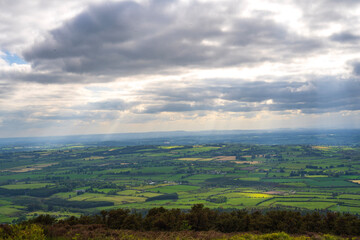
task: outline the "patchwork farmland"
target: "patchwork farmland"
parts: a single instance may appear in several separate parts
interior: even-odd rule
[[[143,211],[155,207],[190,209],[194,204],[201,203],[213,209],[292,209],[302,211],[316,210],[346,212],[360,214],[360,147],[292,145],[208,144],[208,145],[159,146],[155,145],[119,147],[79,146],[69,146],[58,149],[22,151],[9,149],[0,152],[0,222],[7,223],[19,221],[43,214],[48,214],[61,218],[95,213],[114,208],[125,208]]]

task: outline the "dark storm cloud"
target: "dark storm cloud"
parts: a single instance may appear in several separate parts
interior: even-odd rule
[[[346,110],[360,110],[360,81],[357,79],[335,79],[330,77],[304,82],[244,82],[240,81],[236,84],[232,81],[226,86],[219,87],[206,85],[200,87],[187,87],[183,88],[176,86],[167,86],[167,92],[160,88],[154,88],[142,93],[150,96],[149,98],[156,99],[159,103],[147,106],[141,113],[175,112],[198,111],[204,110],[230,112],[245,112],[265,110],[274,111],[300,110],[304,113],[312,113],[335,112]],[[187,92],[182,95],[179,92]],[[163,104],[160,104],[162,100]]]
[[[143,5],[133,2],[109,2],[98,5],[94,5],[60,27],[51,31],[44,41],[36,44],[24,52],[25,59],[37,70],[47,69],[76,73],[111,75],[117,76],[144,73],[166,73],[180,67],[198,67],[202,68],[230,66],[288,59],[308,53],[321,48],[322,44],[320,41],[303,37],[289,31],[286,27],[266,18],[235,18],[232,14],[230,6],[223,5],[227,10],[219,10],[219,6],[205,3],[194,3],[190,5],[185,5],[175,1],[152,1],[147,5]]]

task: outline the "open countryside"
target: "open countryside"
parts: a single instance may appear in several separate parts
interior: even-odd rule
[[[280,209],[306,211],[320,210],[360,214],[360,146],[278,145],[227,144],[206,144],[202,145],[186,145],[166,146],[152,145],[130,146],[68,146],[56,149],[34,150],[2,149],[0,156],[0,222],[5,223],[20,222],[46,213],[60,219],[75,216],[97,214],[101,211],[120,208],[141,211],[162,206],[168,209],[176,208],[188,210],[195,204],[201,204],[212,209]]]

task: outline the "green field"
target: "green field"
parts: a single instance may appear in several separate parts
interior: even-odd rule
[[[201,203],[211,208],[257,208],[262,209],[274,207],[288,209],[312,210],[319,209],[344,212],[360,213],[360,170],[360,147],[288,145],[211,144],[212,145],[140,146],[116,147],[74,146],[58,149],[28,151],[17,149],[0,152],[0,222],[10,222],[42,214],[49,214],[62,218],[67,216],[96,213],[104,209],[125,208],[141,210],[157,207],[188,209],[194,204]],[[170,194],[177,194],[175,199],[165,199]]]
[[[47,187],[47,186],[50,187],[54,185],[53,183],[22,183],[24,184],[19,183],[17,184],[5,185],[1,186],[2,188],[9,189],[33,189]]]

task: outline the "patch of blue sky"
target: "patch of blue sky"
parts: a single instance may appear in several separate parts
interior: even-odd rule
[[[5,55],[2,55],[1,58],[5,60],[7,63],[11,65],[12,64],[27,64],[27,62],[17,55],[9,52],[8,51],[4,51]]]

